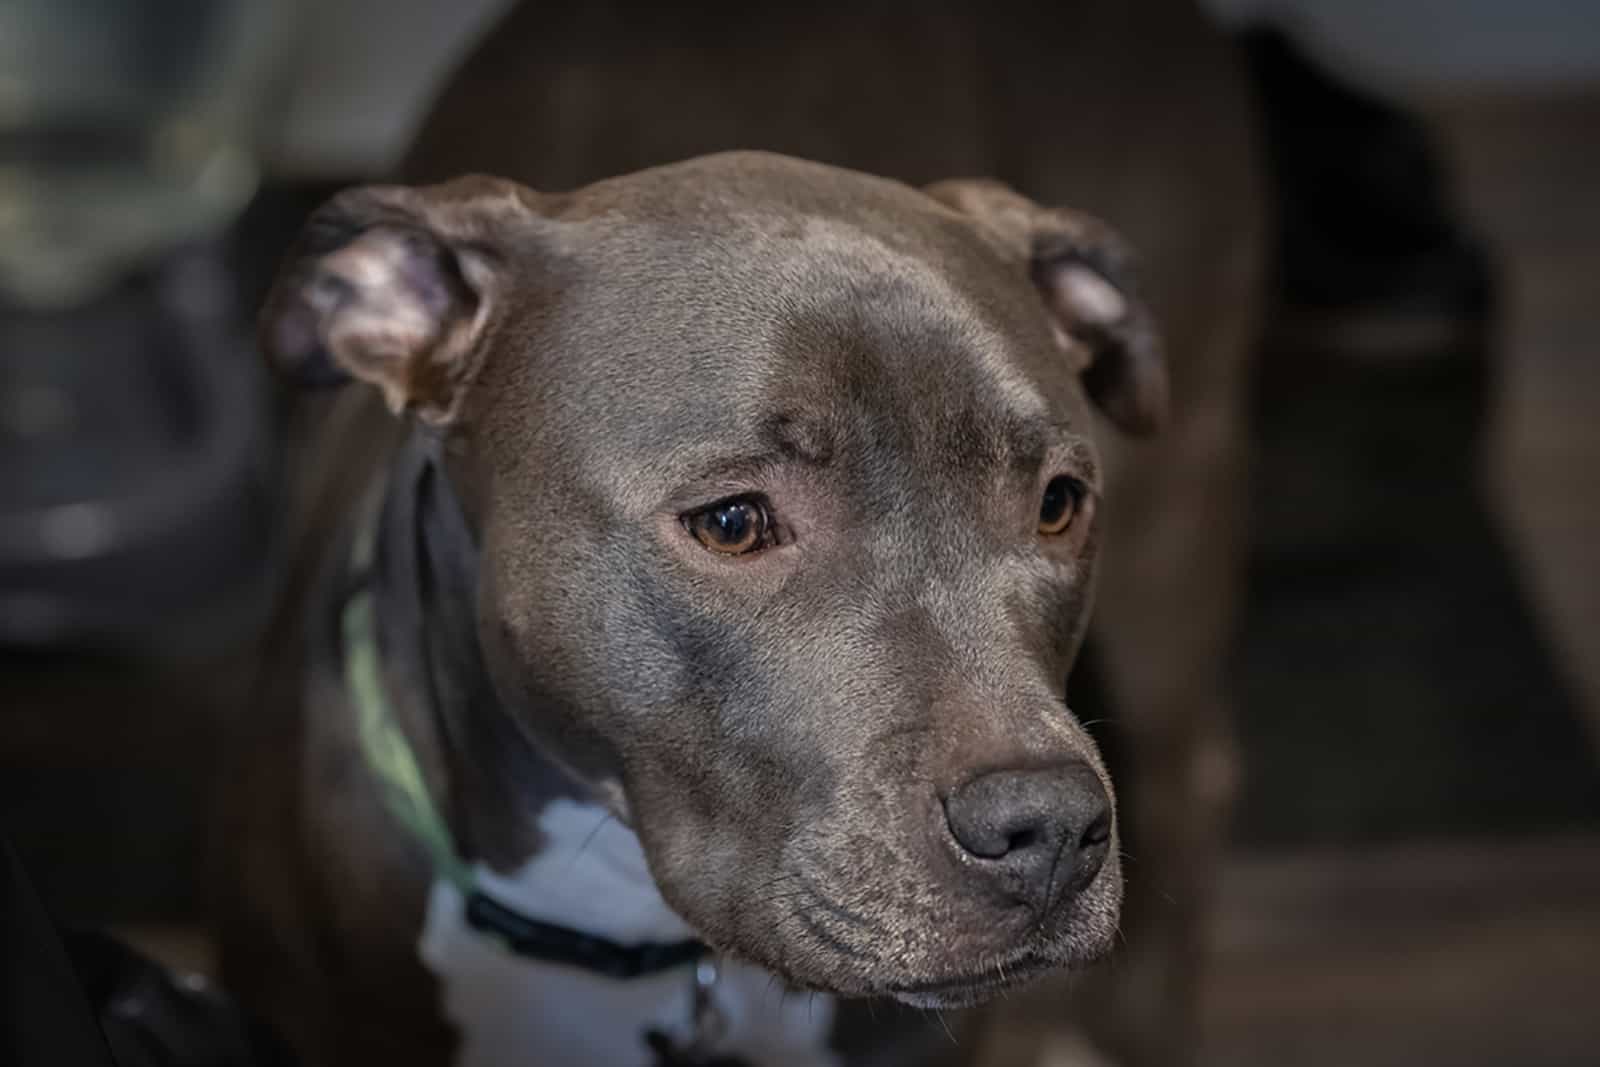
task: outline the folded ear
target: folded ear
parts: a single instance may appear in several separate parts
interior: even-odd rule
[[[1025,265],[1038,289],[1065,352],[1081,361],[1085,390],[1115,424],[1129,433],[1151,433],[1164,422],[1168,403],[1168,384],[1161,343],[1151,314],[1138,295],[1128,248],[1108,226],[1091,216],[1063,209],[1044,208],[997,181],[952,179],[927,187],[927,194],[971,218],[982,234],[1004,255]]]
[[[336,385],[353,378],[378,388],[392,412],[413,411],[426,422],[445,425],[458,415],[464,391],[479,367],[484,331],[502,295],[502,257],[496,242],[529,213],[532,194],[511,182],[473,176],[432,187],[366,186],[341,193],[316,211],[289,252],[264,307],[259,325],[262,346],[272,364],[303,384]]]

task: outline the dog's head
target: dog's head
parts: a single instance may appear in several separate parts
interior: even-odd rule
[[[710,942],[809,987],[943,1005],[972,1001],[1010,981],[1097,956],[1111,944],[1122,889],[1111,788],[1093,744],[1064,703],[1064,683],[1086,625],[1097,549],[1101,474],[1091,436],[1091,403],[1130,430],[1159,420],[1166,386],[1153,333],[1115,238],[1089,217],[1043,208],[992,182],[947,182],[926,190],[772,155],[735,154],[694,160],[550,197],[495,179],[352,190],[318,212],[292,254],[264,315],[265,347],[281,363],[312,377],[360,379],[451,439],[459,490],[481,533],[478,630],[499,695],[543,746],[598,789],[639,834],[663,895]]]

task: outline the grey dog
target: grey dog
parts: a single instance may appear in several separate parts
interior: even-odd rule
[[[927,1062],[968,1052],[920,1016],[861,1024],[857,998],[954,1008],[1103,955],[1113,944],[1122,892],[1121,829],[1131,818],[1154,884],[1128,901],[1142,931],[1102,1025],[1108,1046],[1148,1062],[1174,1062],[1186,1047],[1197,921],[1228,778],[1220,676],[1231,580],[1239,357],[1252,324],[1257,230],[1245,111],[1222,54],[1188,11],[1063,6],[1026,21],[972,15],[818,25],[822,15],[687,16],[620,38],[608,12],[516,14],[447,92],[418,149],[419,175],[483,170],[507,176],[351,190],[316,213],[286,263],[262,320],[268,354],[305,381],[359,381],[403,419],[387,439],[337,424],[314,450],[347,498],[287,612],[262,731],[237,776],[228,825],[237,850],[223,935],[228,975],[317,1063]],[[1097,747],[1067,709],[1065,687],[1101,572],[1095,650],[1132,742],[1134,806],[1120,815]],[[800,39],[832,43],[842,100],[812,99],[806,121],[779,121],[803,82],[784,66]],[[762,153],[720,153],[591,183],[594,174],[741,144],[785,150],[914,182]],[[1124,243],[1100,220],[1052,203],[1093,206],[1144,253],[1141,290]],[[1105,426],[1141,435],[1169,422],[1153,444],[1119,448]],[[912,98],[889,75],[938,69]],[[1179,357],[1164,367],[1150,305]],[[982,180],[933,180],[987,171],[1029,192]],[[572,83],[603,84],[585,111]]]

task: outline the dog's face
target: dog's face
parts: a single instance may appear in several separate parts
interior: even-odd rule
[[[541,745],[597,788],[638,833],[664,897],[708,941],[808,987],[937,1005],[971,1002],[1009,982],[1100,955],[1113,938],[1121,887],[1110,787],[1093,744],[1065,706],[1063,686],[1088,617],[1102,485],[1091,435],[1090,396],[1130,427],[1157,417],[1164,383],[1146,319],[1120,281],[1115,241],[1090,219],[1042,209],[995,185],[951,182],[927,191],[774,156],[739,154],[691,161],[550,198],[494,180],[347,193],[314,220],[268,306],[264,337],[281,361],[362,378],[451,437],[460,489],[481,531],[480,636],[499,694]]]

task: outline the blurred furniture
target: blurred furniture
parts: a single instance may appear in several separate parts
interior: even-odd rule
[[[1257,30],[1244,38],[1259,86],[1280,206],[1276,285],[1256,378],[1251,572],[1240,655],[1245,776],[1237,820],[1245,841],[1278,844],[1369,842],[1448,833],[1522,832],[1600,823],[1600,773],[1569,684],[1558,668],[1488,507],[1482,459],[1492,397],[1500,378],[1499,279],[1489,255],[1466,227],[1432,137],[1419,121],[1383,99],[1333,78],[1277,32]]]

